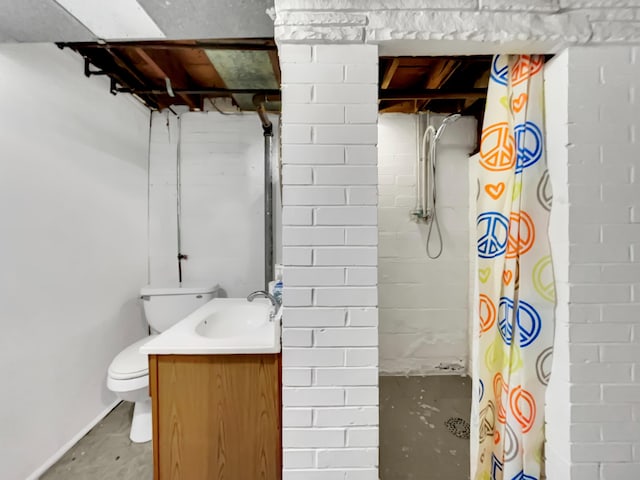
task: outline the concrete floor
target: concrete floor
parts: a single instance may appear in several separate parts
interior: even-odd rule
[[[152,442],[140,444],[131,442],[128,436],[133,408],[133,403],[124,402],[119,405],[74,446],[55,464],[41,476],[39,480],[151,480],[153,476],[152,451]]]
[[[447,427],[446,420],[461,418],[466,422],[450,421],[451,428],[463,437],[463,430],[470,418],[471,398],[471,379],[467,377],[453,376],[432,376],[428,377],[380,377],[380,480],[469,480],[469,440],[456,437]]]
[[[470,413],[471,393],[471,382],[469,378],[457,376],[433,376],[429,377],[380,377],[380,480],[467,480],[469,476],[469,440],[456,437],[446,426],[446,420],[460,418],[468,422]],[[42,476],[40,480],[151,480],[153,475],[151,442],[143,444],[132,443],[128,437],[133,405],[125,402],[119,405]],[[460,422],[448,422],[454,427],[461,427]]]

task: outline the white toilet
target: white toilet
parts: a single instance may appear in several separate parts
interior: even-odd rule
[[[199,307],[217,296],[219,286],[198,287],[181,285],[183,286],[163,287],[145,286],[141,291],[146,319],[151,329],[152,335],[144,338],[127,347],[115,357],[108,369],[107,386],[123,400],[135,403],[130,434],[130,439],[134,442],[140,443],[150,441],[152,436],[151,402],[149,391],[148,356],[139,352],[140,347],[149,341],[156,335],[174,325]]]

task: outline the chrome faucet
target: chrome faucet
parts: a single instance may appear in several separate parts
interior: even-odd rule
[[[253,292],[247,296],[247,301],[252,302],[256,298],[260,297],[269,299],[273,307],[271,311],[269,316],[269,320],[272,321],[278,312],[280,307],[280,302],[271,294],[263,290]]]

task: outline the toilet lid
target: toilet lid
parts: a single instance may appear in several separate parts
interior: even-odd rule
[[[151,335],[140,340],[130,345],[118,354],[111,363],[108,370],[109,376],[114,379],[123,380],[141,377],[148,374],[148,355],[139,352],[140,347],[153,339],[156,335]]]

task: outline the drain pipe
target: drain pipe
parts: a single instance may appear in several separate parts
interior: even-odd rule
[[[182,133],[181,114],[177,114],[177,126],[178,134],[177,141],[176,164],[176,213],[177,235],[177,254],[178,280],[179,286],[182,286],[182,261],[188,259],[188,256],[182,252],[182,234],[181,230],[182,224],[182,207],[181,203],[182,199],[182,185],[181,180],[182,158]]]
[[[265,291],[269,291],[269,284],[273,279],[273,210],[272,187],[272,157],[273,125],[269,119],[264,104],[267,100],[266,95],[256,95],[252,98],[262,125],[264,140],[264,246],[264,287]]]

